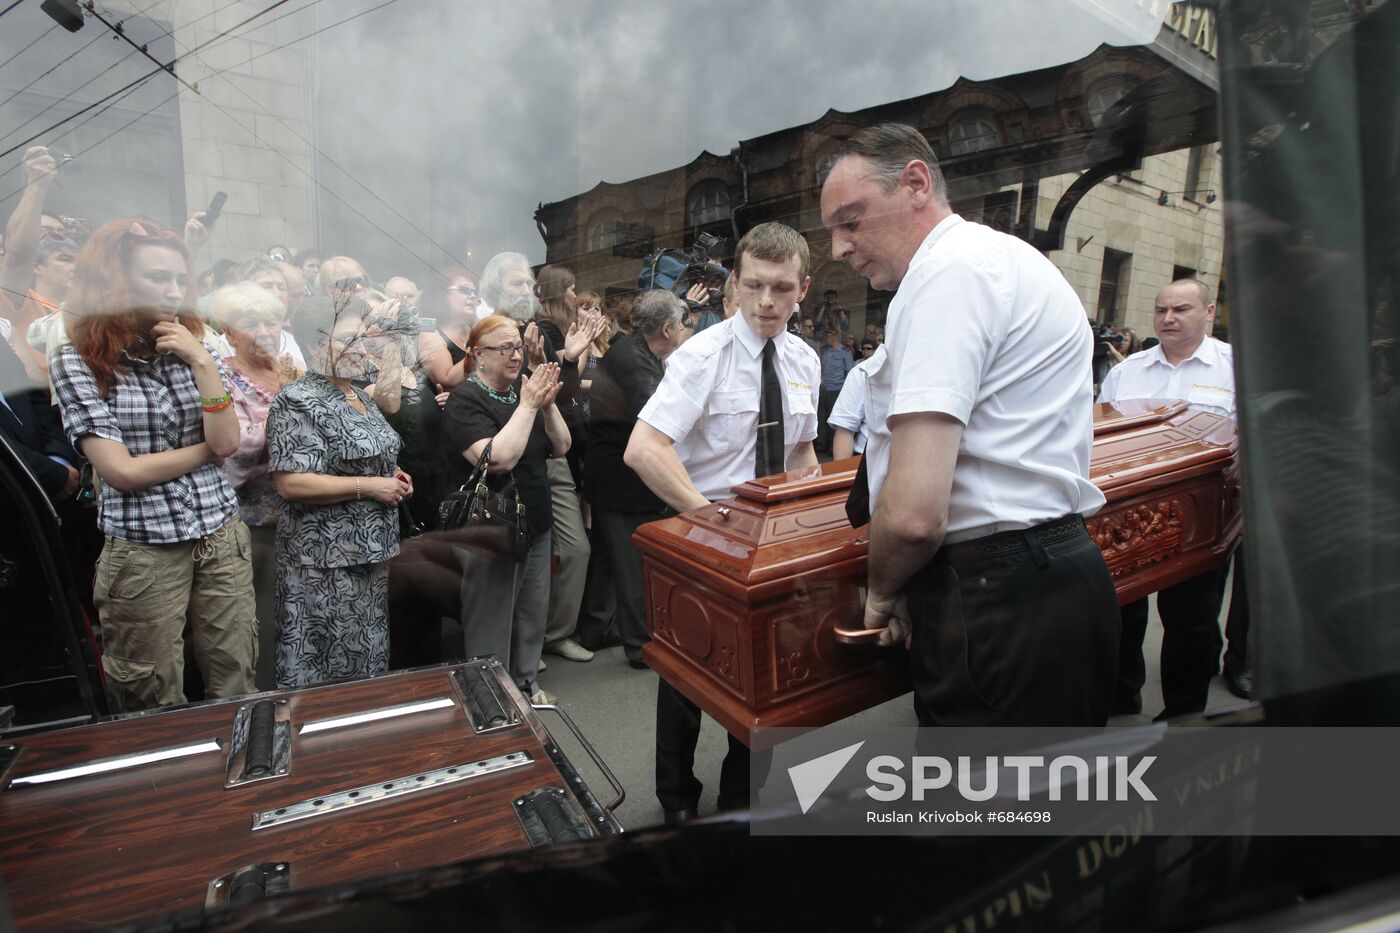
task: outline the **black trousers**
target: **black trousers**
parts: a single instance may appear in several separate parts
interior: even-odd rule
[[[609,641],[616,631],[616,609],[612,566],[609,554],[603,546],[596,508],[592,514],[592,527],[588,532],[590,553],[574,639],[590,651]]]
[[[663,808],[671,811],[698,807],[704,785],[694,776],[694,758],[701,726],[701,710],[666,680],[660,680],[658,685],[655,751],[656,795]],[[747,808],[750,802],[750,779],[751,757],[749,748],[733,734],[728,734],[728,750],[721,769],[718,808],[724,810]],[[761,767],[766,771],[771,751],[758,754]]]
[[[594,506],[592,540],[594,553],[604,555],[610,573],[614,607],[613,618],[627,657],[631,660],[641,660],[642,647],[650,638],[646,623],[645,598],[642,556],[630,540],[639,525],[665,517],[666,512],[621,512]],[[591,620],[580,619],[579,637],[583,644],[601,644],[608,632],[597,630]],[[593,566],[590,562],[590,587],[594,586],[591,576]]]
[[[911,657],[916,713],[921,725],[982,725],[1103,726],[1110,712],[1118,660],[1119,616],[1115,588],[1100,551],[1087,534],[1081,516],[1075,515],[1025,531],[1007,532],[946,546],[907,583],[905,593],[914,624]]]
[[[1163,627],[1160,664],[1164,709],[1162,715],[1167,718],[1205,711],[1210,683],[1217,672],[1222,645],[1219,618],[1228,564],[1159,591],[1157,604]],[[1137,696],[1145,682],[1146,672],[1142,649],[1148,622],[1148,600],[1144,598],[1122,607],[1122,631],[1117,698],[1120,704]]]
[[[840,389],[832,389],[822,388],[819,393],[818,410],[818,432],[815,444],[815,449],[828,454],[832,448],[834,432],[828,422],[832,410],[840,394]]]
[[[1225,630],[1227,644],[1224,657],[1224,670],[1227,675],[1241,674],[1251,669],[1248,652],[1249,614],[1246,566],[1242,547],[1236,549],[1233,566],[1234,574],[1231,590],[1231,603]]]

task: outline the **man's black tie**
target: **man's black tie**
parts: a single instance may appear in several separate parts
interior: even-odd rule
[[[764,477],[785,471],[782,392],[775,365],[776,346],[770,338],[763,348],[762,376],[755,462],[756,477]]]

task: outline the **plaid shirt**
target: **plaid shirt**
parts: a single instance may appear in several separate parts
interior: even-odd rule
[[[151,363],[123,354],[124,371],[118,372],[105,399],[99,392],[94,375],[72,345],[65,345],[52,360],[51,372],[55,394],[61,407],[65,428],[75,448],[83,437],[91,435],[123,444],[133,457],[190,446],[205,441],[200,395],[191,369],[172,354],[161,354]],[[104,485],[99,501],[99,525],[104,533],[132,542],[156,544],[190,541],[214,532],[238,514],[237,496],[218,463],[209,463],[173,480],[128,493]]]

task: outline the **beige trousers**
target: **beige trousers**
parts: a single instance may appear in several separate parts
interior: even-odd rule
[[[183,688],[184,656],[183,629],[190,624],[194,657],[205,682],[207,698],[224,698],[254,691],[257,633],[249,529],[238,517],[205,538],[171,544],[140,544],[108,536],[96,566],[94,597],[102,628],[102,663],[106,679],[106,692],[113,712],[127,712],[187,702]]]

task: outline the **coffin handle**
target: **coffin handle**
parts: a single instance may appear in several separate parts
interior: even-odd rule
[[[874,628],[849,628],[838,626],[832,630],[838,643],[855,646],[891,648],[893,645],[884,646],[880,645],[879,640],[880,635],[888,630],[884,627]]]
[[[556,704],[531,704],[536,711],[548,711],[558,714],[586,752],[598,767],[607,781],[616,793],[616,797],[603,807],[611,813],[625,801],[625,790],[606,763],[568,714]]]

